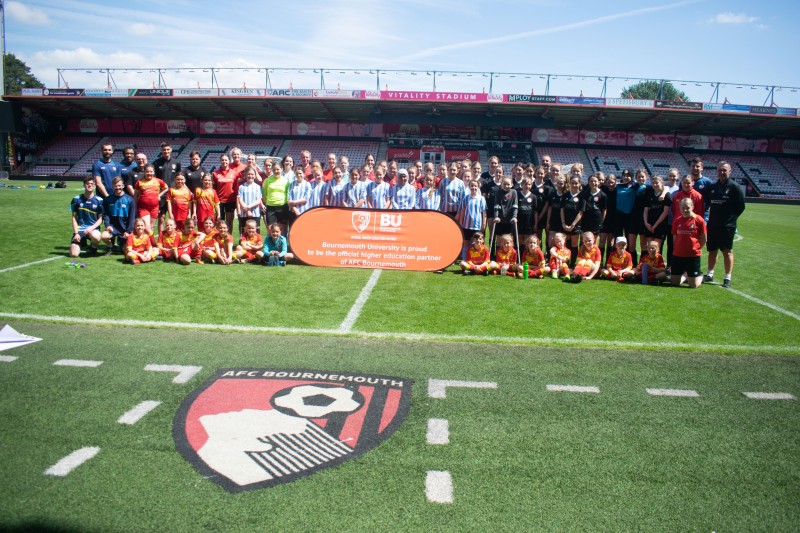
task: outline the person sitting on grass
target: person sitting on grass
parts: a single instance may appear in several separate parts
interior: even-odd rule
[[[176,220],[169,218],[165,223],[165,228],[159,235],[157,241],[158,256],[162,258],[164,261],[177,260],[177,250],[180,239],[180,234],[176,229]]]
[[[196,231],[196,226],[193,218],[189,218],[185,221],[183,229],[178,236],[177,245],[177,261],[184,265],[188,265],[194,259],[201,264],[201,242],[205,235]]]
[[[215,223],[213,218],[209,216],[203,220],[203,232],[201,233],[200,246],[201,254],[197,261],[198,264],[204,264],[204,260],[215,261],[217,257],[216,248],[216,237],[217,231],[215,227]]]
[[[643,283],[652,284],[657,284],[666,279],[666,269],[662,254],[659,253],[659,242],[654,240],[647,243],[647,253],[641,259],[640,263],[634,270],[634,279],[642,279]]]
[[[484,245],[484,236],[482,232],[476,230],[472,236],[469,247],[467,248],[464,260],[460,262],[460,266],[464,275],[478,274],[485,275],[489,274],[490,257],[488,248]]]
[[[134,265],[154,261],[158,254],[157,249],[154,249],[152,236],[147,230],[147,225],[144,218],[138,217],[134,224],[134,232],[127,238],[126,253],[126,258],[129,263]]]
[[[522,263],[528,263],[528,272],[529,278],[534,278],[541,279],[551,271],[545,264],[545,258],[543,253],[539,246],[539,241],[537,235],[530,235],[525,242],[526,247],[521,260]],[[523,178],[523,183],[526,181]]]
[[[569,262],[571,255],[570,249],[566,247],[566,237],[564,233],[559,232],[554,234],[554,245],[550,250],[550,259],[549,263],[550,273],[553,278],[569,279],[570,273]]]
[[[216,262],[219,264],[228,265],[234,262],[233,247],[233,237],[228,231],[228,226],[225,220],[220,219],[216,225],[216,234],[214,238],[215,246]]]
[[[602,277],[609,280],[621,282],[633,276],[632,257],[626,250],[627,240],[624,236],[616,237],[615,244],[616,251],[609,255],[606,262],[606,266],[602,271]]]
[[[589,280],[594,278],[600,268],[602,259],[602,254],[599,249],[595,244],[595,237],[593,233],[587,231],[582,234],[582,243],[578,251],[575,268],[573,270],[573,276],[579,276],[580,278],[573,281],[579,281],[583,279]]]
[[[495,254],[495,260],[490,263],[489,270],[496,275],[507,275],[515,277],[518,275],[521,277],[521,267],[518,263],[518,258],[517,253],[514,247],[514,241],[512,235],[508,234],[502,234],[497,239],[498,243],[497,250]]]
[[[70,245],[70,257],[78,257],[82,247],[89,246],[87,256],[97,255],[97,246],[101,239],[101,234],[98,229],[103,219],[103,199],[95,194],[96,183],[94,177],[86,177],[84,181],[84,193],[73,198],[71,204],[73,236]]]
[[[257,221],[250,219],[245,223],[244,232],[241,236],[239,245],[236,249],[234,253],[237,260],[242,263],[253,262],[259,262],[264,258],[263,245],[263,238],[257,231]]]
[[[268,236],[264,241],[263,251],[265,264],[267,266],[285,266],[287,261],[291,261],[294,258],[293,254],[288,252],[288,240],[281,234],[281,230],[278,224],[274,223],[269,225],[268,230]]]

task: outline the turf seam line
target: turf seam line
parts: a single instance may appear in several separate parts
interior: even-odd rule
[[[700,396],[698,392],[694,390],[674,389],[667,389],[647,388],[646,391],[649,394],[653,396],[659,396],[682,397],[698,397]]]
[[[743,292],[732,288],[725,289],[744,298],[790,317],[796,320],[800,321],[800,315],[796,314],[792,312],[770,303],[759,299]],[[722,288],[721,284],[718,286]]]
[[[534,344],[553,346],[605,347],[639,349],[683,349],[692,351],[711,350],[764,351],[787,353],[800,353],[800,346],[749,345],[660,342],[642,342],[618,340],[561,338],[555,337],[511,337],[394,332],[373,332],[354,330],[347,334],[335,329],[278,327],[153,321],[122,319],[106,319],[56,316],[21,313],[0,312],[0,317],[16,319],[23,319],[48,322],[116,326],[178,328],[192,330],[295,334],[348,335],[366,337],[429,341],[434,340],[466,342],[474,342]]]
[[[497,383],[493,382],[460,381],[454,380],[447,380],[429,379],[428,386],[428,397],[442,399],[446,398],[446,388],[449,387],[472,388],[484,388],[497,389]]]
[[[375,269],[372,273],[369,279],[361,291],[358,297],[337,330],[342,333],[347,333],[351,332],[353,326],[359,317],[364,306],[368,300],[379,278],[382,271],[379,269]]]
[[[766,400],[796,400],[797,398],[793,395],[789,393],[777,392],[778,393],[762,392],[742,392],[745,396],[751,399]]]
[[[180,365],[169,365],[149,364],[144,367],[144,371],[167,372],[176,372],[177,374],[172,382],[176,384],[185,384],[193,377],[202,370],[202,366]]]
[[[24,268],[38,264],[47,262],[59,259],[63,259],[67,256],[54,256],[56,257],[51,257],[44,259],[35,261],[28,263],[7,268],[0,270],[0,273],[11,271],[18,269]]]
[[[151,401],[147,400],[140,403],[119,417],[117,421],[120,424],[133,425],[162,403],[159,401]]]
[[[435,419],[433,418],[428,420],[428,428],[426,438],[427,444],[438,445],[444,445],[449,444],[449,421],[446,419]]]
[[[447,471],[428,471],[426,476],[425,489],[427,500],[433,503],[453,503],[453,491],[451,474]]]
[[[0,356],[0,362],[12,362],[18,359],[18,357],[14,356],[10,356],[2,355],[4,356]]]
[[[84,367],[93,368],[99,367],[104,361],[87,360],[65,359],[54,361],[53,365],[56,366]]]
[[[97,455],[100,451],[100,447],[85,447],[75,451],[61,459],[57,463],[46,470],[43,475],[62,477],[67,475],[76,468],[85,462]]]

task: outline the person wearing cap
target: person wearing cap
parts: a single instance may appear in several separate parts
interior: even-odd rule
[[[626,251],[627,243],[627,239],[623,236],[615,238],[615,252],[609,255],[606,262],[606,267],[602,270],[601,274],[603,278],[616,281],[623,281],[633,277],[633,266],[632,257],[630,253]]]
[[[731,277],[734,259],[732,250],[737,221],[745,208],[744,196],[739,186],[730,179],[731,165],[725,161],[720,161],[717,166],[717,173],[718,181],[709,187],[706,197],[710,208],[708,220],[708,240],[707,244],[708,258],[708,270],[702,281],[708,283],[712,282],[714,278],[714,271],[719,251],[722,251],[725,273],[722,288],[731,288]]]

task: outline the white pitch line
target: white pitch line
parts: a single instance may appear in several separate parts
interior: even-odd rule
[[[86,367],[94,368],[100,366],[104,361],[85,360],[67,359],[62,359],[54,362],[53,365],[56,366]]]
[[[451,474],[447,471],[428,471],[426,476],[425,489],[427,500],[433,503],[453,503],[453,491]]]
[[[738,290],[732,288],[728,288],[727,291],[731,292],[758,304],[795,319],[796,320],[800,321],[800,315],[784,309],[775,305],[747,294]],[[719,287],[723,287],[720,284]]]
[[[428,444],[439,445],[444,445],[449,444],[449,423],[447,419],[428,419],[428,426],[426,438]]]
[[[493,382],[458,381],[454,380],[447,380],[429,379],[428,390],[428,397],[442,399],[446,398],[446,388],[449,387],[472,388],[484,388],[497,389],[497,383]]]
[[[18,359],[18,358],[19,357],[2,355],[1,357],[0,355],[0,362],[12,362]]]
[[[789,393],[785,393],[777,392],[779,393],[759,392],[744,392],[743,394],[747,397],[751,399],[768,400],[796,400],[797,398],[793,395]]]
[[[566,392],[589,393],[600,393],[600,389],[595,386],[587,386],[565,385],[550,384],[546,386],[546,390],[552,392]]]
[[[159,401],[143,401],[130,410],[123,414],[117,421],[119,424],[133,425],[150,412],[162,403]]]
[[[377,283],[382,271],[379,269],[375,269],[372,274],[345,318],[339,327],[338,331],[342,333],[350,333],[353,326],[359,317],[363,308],[370,296],[372,291]]]
[[[202,366],[180,365],[167,365],[149,364],[144,367],[144,371],[169,372],[177,372],[176,376],[172,381],[173,383],[180,384],[186,383],[195,375],[202,370]]]
[[[44,475],[63,477],[67,475],[73,470],[99,453],[100,447],[85,447],[73,452],[60,460],[54,465],[47,469],[44,473]]]
[[[35,261],[28,263],[7,268],[0,270],[0,273],[11,271],[18,269],[24,268],[38,264],[47,262],[59,259],[63,259],[67,256],[55,256],[48,258],[44,259]]]
[[[56,323],[156,328],[174,328],[190,330],[285,334],[351,336],[386,339],[517,344],[574,347],[584,347],[659,350],[659,349],[697,351],[732,350],[739,352],[760,352],[800,354],[800,346],[751,345],[743,344],[718,344],[663,342],[645,342],[584,338],[499,336],[481,335],[461,335],[396,332],[371,332],[355,330],[345,333],[337,329],[252,326],[242,325],[135,320],[125,319],[108,319],[0,312],[0,317],[6,318]]]
[[[668,389],[661,389],[647,388],[646,392],[651,395],[656,396],[686,397],[698,397],[700,396],[698,392],[694,390]]]

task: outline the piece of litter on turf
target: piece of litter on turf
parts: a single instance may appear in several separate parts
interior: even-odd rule
[[[18,359],[17,357],[13,356],[0,356],[0,362],[12,362]]]
[[[768,400],[796,400],[797,398],[793,395],[789,393],[777,392],[778,393],[762,392],[744,392],[743,394],[747,397],[751,399]]]
[[[84,447],[68,455],[60,460],[54,465],[47,469],[44,473],[44,475],[63,477],[70,473],[73,470],[99,453],[100,447]]]
[[[595,386],[588,386],[566,385],[550,384],[546,386],[546,390],[552,392],[567,392],[590,393],[600,393],[600,389]]]
[[[447,471],[428,471],[426,476],[425,491],[428,501],[435,503],[453,503],[453,491],[451,474]]]
[[[497,389],[497,383],[493,382],[483,382],[465,381],[447,380],[429,379],[428,393],[430,398],[446,398],[446,388],[449,387],[472,388],[486,388]]]
[[[83,360],[69,359],[61,359],[53,363],[53,365],[58,366],[85,367],[92,367],[92,368],[100,366],[104,361]]]
[[[133,425],[150,412],[162,403],[159,401],[143,401],[130,410],[123,414],[117,421],[119,424]]]
[[[19,333],[7,324],[0,330],[0,351],[2,351],[39,341],[42,339]]]
[[[649,394],[655,396],[662,396],[685,397],[699,397],[699,393],[694,390],[668,389],[663,389],[647,388],[646,391]]]
[[[153,364],[149,364],[144,367],[144,371],[169,372],[175,372],[177,373],[176,377],[172,380],[173,383],[180,384],[186,383],[195,375],[202,370],[202,366],[163,365]]]
[[[429,419],[426,439],[428,444],[437,444],[435,445],[449,444],[449,422],[445,419]]]

